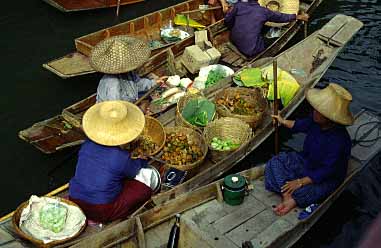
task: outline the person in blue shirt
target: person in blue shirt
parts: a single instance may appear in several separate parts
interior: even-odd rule
[[[325,89],[309,89],[306,93],[306,98],[314,109],[312,116],[303,119],[295,120],[286,120],[278,115],[273,117],[282,125],[290,129],[294,132],[304,132],[306,135],[302,152],[281,153],[273,158],[266,164],[265,171],[265,186],[267,190],[282,194],[283,201],[273,209],[277,215],[284,215],[297,206],[301,207],[305,207],[323,200],[331,194],[345,179],[351,150],[351,140],[345,126],[353,124],[354,119],[349,109],[349,105],[352,98],[351,94],[338,84],[330,83]]]
[[[127,217],[133,211],[149,199],[150,199],[152,192],[151,188],[141,181],[135,179],[141,169],[147,167],[147,161],[143,159],[131,159],[129,152],[121,148],[121,146],[130,142],[137,138],[143,130],[145,123],[145,117],[139,108],[135,105],[126,101],[105,101],[107,102],[97,103],[87,110],[83,118],[83,129],[88,138],[82,145],[78,156],[78,160],[74,177],[70,180],[69,187],[69,199],[77,203],[89,219],[100,222],[105,222]]]
[[[98,85],[96,99],[97,103],[100,102],[114,100],[122,100],[132,102],[137,101],[142,95],[156,84],[163,83],[167,76],[165,76],[155,79],[143,78],[139,76],[136,70],[144,64],[150,57],[151,51],[146,42],[136,38],[125,35],[121,35],[108,38],[100,42],[92,50],[90,56],[90,64],[94,70],[104,73]]]
[[[232,42],[242,54],[248,57],[253,57],[265,50],[265,44],[261,33],[265,23],[269,21],[271,22],[284,23],[296,20],[308,21],[309,17],[308,14],[302,14],[298,15],[294,14],[286,14],[272,11],[267,8],[260,6],[257,0],[245,0],[247,1],[240,0],[227,10],[227,3],[223,4],[225,12],[227,12],[224,19],[225,25],[231,30],[230,37]]]

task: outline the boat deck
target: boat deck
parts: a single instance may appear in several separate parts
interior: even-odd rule
[[[250,241],[253,247],[289,247],[297,241],[318,219],[328,208],[344,189],[346,185],[350,182],[355,174],[373,157],[381,150],[381,140],[379,140],[369,148],[356,143],[352,149],[352,155],[349,164],[347,177],[345,181],[336,192],[331,195],[310,217],[302,221],[297,218],[302,209],[298,208],[292,211],[288,214],[280,217],[274,214],[272,209],[274,205],[280,203],[281,199],[279,195],[265,190],[264,185],[263,177],[251,181],[253,188],[242,204],[237,206],[232,206],[214,199],[197,207],[185,212],[181,218],[181,243],[180,247],[241,247],[243,242]],[[380,125],[375,123],[367,125],[361,126],[362,124],[375,121],[380,121],[377,117],[367,112],[361,112],[356,120],[355,124],[347,128],[353,140],[358,127],[357,139],[360,138],[369,140],[377,137]],[[149,230],[145,233],[146,247],[165,247],[173,221],[171,222],[165,222],[153,229]]]

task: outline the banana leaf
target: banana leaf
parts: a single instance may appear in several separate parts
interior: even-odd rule
[[[245,87],[263,87],[266,83],[267,82],[262,79],[262,74],[260,69],[258,68],[249,68],[242,71],[242,72],[237,75],[237,79],[238,79],[242,82]]]
[[[200,126],[206,126],[213,119],[215,112],[215,104],[211,102],[206,99],[191,99],[185,106],[181,113],[184,119],[188,122],[193,125]]]
[[[174,19],[174,22],[176,25],[187,26],[187,17],[184,15],[177,14]],[[195,28],[205,28],[205,25],[203,25],[196,21],[190,18],[189,19],[189,26]]]

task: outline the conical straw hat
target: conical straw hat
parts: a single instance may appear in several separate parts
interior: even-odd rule
[[[297,14],[299,10],[299,0],[258,0],[258,3],[263,7],[269,8],[271,10],[286,14]],[[278,27],[286,25],[288,23],[282,23],[266,22],[265,25],[274,27]]]
[[[310,89],[306,91],[306,97],[308,101],[312,106],[316,110],[324,116],[334,122],[344,125],[352,125],[354,121],[354,118],[349,108],[350,103],[352,100],[352,96],[346,89],[339,85],[334,83],[330,83],[326,88],[322,89]]]
[[[150,56],[151,51],[148,45],[143,41],[139,39],[132,37],[124,35],[114,36],[110,38],[104,40],[96,45],[93,49],[90,55],[90,65],[97,71],[109,74],[115,74],[124,73],[135,69],[143,65],[147,61]]]
[[[83,128],[86,135],[93,141],[99,144],[109,146],[115,146],[129,143],[139,136],[143,130],[145,123],[145,118],[143,112],[135,105],[126,101],[105,101],[94,105],[85,112],[83,119]]]

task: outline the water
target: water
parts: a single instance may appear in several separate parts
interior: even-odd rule
[[[63,108],[95,92],[100,75],[92,75],[63,80],[42,68],[41,64],[75,50],[73,38],[116,24],[115,9],[110,9],[73,13],[62,13],[39,0],[22,1],[13,1],[5,7],[3,2],[4,13],[0,18],[0,26],[3,33],[0,40],[1,58],[2,88],[0,120],[2,124],[0,131],[2,158],[2,179],[0,183],[0,192],[2,196],[0,215],[6,214],[33,194],[42,195],[67,182],[74,173],[76,158],[74,149],[51,155],[44,155],[17,137],[17,132],[36,122],[53,116],[61,112]],[[325,0],[312,17],[309,29],[311,33],[322,26],[331,18],[338,13],[354,16],[364,22],[364,26],[360,31],[341,53],[323,78],[322,82],[337,82],[351,91],[353,96],[352,110],[357,112],[362,106],[381,115],[381,85],[379,84],[381,71],[380,61],[381,11],[381,1],[373,0]],[[171,5],[181,1],[167,0],[149,0],[143,3],[121,8],[119,21],[124,21]],[[319,241],[326,233],[318,229],[309,233],[299,247],[312,242],[318,247],[331,243],[334,237],[340,234],[340,227],[324,244]],[[344,197],[337,203],[347,207],[352,197]],[[269,154],[272,147],[271,142],[267,142],[261,149]],[[325,228],[332,222],[346,222],[349,218],[337,220],[326,220]],[[253,153],[243,164],[250,164],[257,156]],[[342,210],[333,208],[335,214]]]

